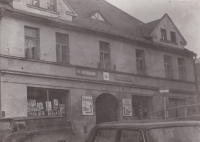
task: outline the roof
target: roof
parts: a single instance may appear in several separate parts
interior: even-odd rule
[[[162,19],[158,19],[158,20],[153,21],[145,24],[141,26],[141,31],[143,36],[149,36],[160,22]]]
[[[77,29],[96,32],[111,35],[130,40],[140,42],[157,46],[162,46],[168,48],[172,48],[172,50],[176,50],[172,47],[167,45],[159,44],[161,43],[156,43],[150,40],[145,39],[143,35],[147,35],[150,34],[153,29],[155,29],[156,25],[159,23],[162,18],[151,22],[146,24],[121,10],[109,3],[104,0],[65,0],[67,4],[69,4],[72,9],[76,12],[78,16],[74,16],[72,21],[62,20],[59,18],[55,18],[44,16],[37,14],[20,10],[14,9],[10,6],[2,3],[0,3],[0,7],[4,7],[4,8],[9,10],[13,13],[19,13],[23,14],[27,16],[32,16],[33,18],[37,18],[45,20],[46,23],[52,23],[52,22],[56,23],[56,25],[60,26],[59,23],[63,26],[71,28],[72,27]],[[95,20],[97,19],[92,19],[91,17],[95,12],[99,12],[101,15],[105,20],[106,21]],[[187,53],[194,55],[194,53],[188,50],[184,50],[182,49],[180,50],[177,48],[177,51]]]
[[[111,32],[113,32],[113,29],[117,30],[120,33],[128,36],[142,37],[141,34],[140,29],[139,27],[144,24],[144,23],[137,19],[133,17],[119,9],[109,3],[104,0],[66,0],[76,12],[78,15],[78,16],[74,18],[74,21],[82,25],[86,24],[85,26],[98,29],[100,30],[104,30],[106,27],[106,31]],[[91,16],[95,13],[93,12],[99,12],[107,22],[107,24],[105,21],[103,25],[100,21],[91,20]],[[94,27],[99,21],[100,23],[98,26]],[[84,23],[81,22],[85,21],[84,22]]]
[[[99,127],[115,127],[126,128],[124,127],[129,128],[139,128],[143,129],[141,128],[149,129],[162,127],[166,127],[175,126],[175,127],[180,126],[191,126],[195,125],[196,126],[200,126],[200,121],[181,120],[177,121],[155,120],[140,120],[138,121],[132,120],[128,121],[119,121],[107,123],[103,123],[96,126]]]

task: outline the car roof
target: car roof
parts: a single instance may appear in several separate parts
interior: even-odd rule
[[[42,116],[40,117],[16,117],[8,118],[4,118],[0,119],[1,120],[26,120],[39,119],[47,119],[60,118],[65,118],[62,116],[50,116],[52,117],[46,116]]]
[[[164,127],[171,127],[188,126],[200,126],[200,121],[183,120],[168,121],[164,120],[142,120],[134,121],[136,120],[132,120],[128,121],[120,121],[104,123],[98,124],[97,127],[106,128],[133,128],[146,129],[150,129]]]

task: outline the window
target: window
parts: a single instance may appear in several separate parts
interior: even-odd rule
[[[98,13],[96,13],[90,18],[95,19],[103,21],[106,21],[104,19],[101,15],[101,14],[97,12]]]
[[[164,55],[164,62],[165,70],[166,78],[172,78],[172,69],[171,56]]]
[[[98,131],[95,136],[95,138],[93,142],[115,142],[116,134],[117,130],[112,130],[114,129],[108,130],[110,129],[106,129],[104,130],[98,130]]]
[[[121,133],[120,137],[120,142],[144,142],[143,139],[142,133],[139,131],[127,130],[123,130],[119,132]]]
[[[101,42],[99,42],[100,52],[100,68],[109,69],[111,69],[110,56],[110,48],[109,43],[99,41]]]
[[[137,64],[136,62],[137,66],[137,72],[140,74],[145,74],[145,64],[144,51],[142,50],[136,50],[136,60]]]
[[[170,33],[171,41],[171,42],[176,43],[176,33],[171,31]]]
[[[27,100],[27,112],[29,117],[34,116],[66,116],[67,100],[67,94],[68,92],[64,90],[50,89],[45,89],[32,87],[28,87]]]
[[[144,97],[136,96],[132,96],[133,116],[137,119],[146,119],[150,114],[152,110],[152,102],[150,97]]]
[[[173,108],[183,106],[185,105],[185,100],[181,99],[171,98],[169,98],[169,108]],[[169,117],[172,118],[179,117],[183,117],[185,115],[184,112],[184,108],[178,108],[180,109],[175,109],[169,110]]]
[[[178,58],[178,67],[179,73],[179,77],[181,80],[185,80],[186,75],[185,74],[185,63],[183,58]]]
[[[57,5],[56,2],[57,4],[56,0],[49,0],[49,2],[47,4],[48,9],[52,11],[57,11],[57,7],[56,9]]]
[[[39,0],[30,0],[30,4],[34,6],[39,7]]]
[[[57,62],[62,63],[69,63],[69,57],[68,59],[69,52],[68,41],[69,43],[68,39],[68,35],[59,33],[56,33],[56,56]]]
[[[163,40],[167,40],[167,36],[166,31],[165,29],[161,29],[161,39]]]
[[[25,57],[28,58],[38,59],[39,57],[39,30],[35,28],[27,27],[25,27]]]

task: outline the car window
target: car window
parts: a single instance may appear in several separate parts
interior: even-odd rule
[[[115,142],[116,132],[117,131],[112,129],[112,130],[105,129],[107,130],[103,129],[105,130],[98,130],[98,132],[96,134],[95,138],[93,142]]]
[[[122,130],[121,133],[119,140],[119,142],[143,142],[142,136],[140,131],[132,130]]]
[[[15,123],[17,126],[19,131],[20,130],[26,130],[27,129],[27,125],[26,121],[16,121]]]

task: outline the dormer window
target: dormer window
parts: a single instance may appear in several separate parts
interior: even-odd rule
[[[101,15],[101,14],[97,12],[97,13],[94,14],[91,18],[103,21],[105,21],[105,20]]]
[[[52,11],[57,11],[56,6],[57,8],[56,4],[56,0],[49,0],[49,2],[47,4],[48,9]]]
[[[161,29],[161,39],[163,40],[167,40],[167,36],[166,31],[165,29]]]
[[[170,34],[171,42],[176,43],[176,33],[171,31]]]
[[[31,0],[31,4],[34,6],[39,7],[39,0]]]

